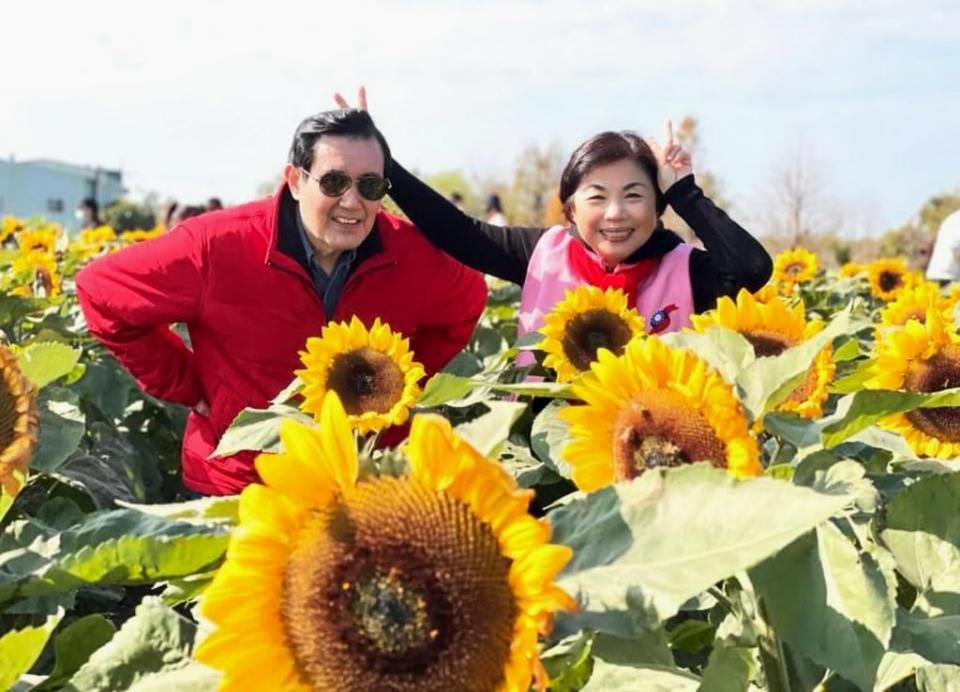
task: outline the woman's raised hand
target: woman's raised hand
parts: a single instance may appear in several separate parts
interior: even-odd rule
[[[362,111],[368,111],[365,86],[360,86],[358,91],[357,104],[357,108]],[[339,107],[346,109],[351,107],[347,101],[339,92],[335,92],[334,99]]]
[[[667,142],[663,148],[653,137],[645,138],[656,156],[658,161],[658,183],[662,192],[666,192],[672,185],[682,178],[692,174],[692,156],[674,136],[673,131],[672,121],[668,119],[665,126]]]

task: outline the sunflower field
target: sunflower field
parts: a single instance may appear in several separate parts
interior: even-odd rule
[[[960,288],[927,283],[896,257],[824,273],[814,253],[798,248],[776,257],[774,280],[760,291],[723,299],[685,330],[657,336],[621,293],[588,288],[569,293],[535,333],[518,334],[518,287],[491,282],[487,310],[469,346],[444,371],[428,379],[406,339],[385,324],[327,324],[302,347],[302,367],[267,409],[239,413],[214,454],[256,450],[260,481],[234,497],[187,498],[179,481],[179,443],[186,410],[148,396],[87,332],[73,292],[73,276],[87,261],[163,232],[161,228],[119,236],[106,226],[71,239],[51,224],[5,218],[2,227],[0,298],[0,690],[495,690],[808,691],[960,689],[960,339],[956,319]]]

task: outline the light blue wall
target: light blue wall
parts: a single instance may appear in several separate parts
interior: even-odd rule
[[[83,198],[95,195],[101,209],[122,196],[123,192],[121,174],[117,171],[110,171],[45,161],[27,161],[21,162],[0,160],[0,215],[10,215],[23,218],[38,216],[60,224],[69,231],[77,231],[80,225],[75,216],[75,210]]]

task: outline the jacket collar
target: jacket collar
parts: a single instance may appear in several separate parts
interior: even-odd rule
[[[285,182],[278,190],[275,196],[271,221],[272,236],[265,261],[268,265],[277,265],[296,271],[296,267],[300,267],[309,278],[308,260],[306,252],[300,237],[298,214],[299,210]],[[352,265],[352,271],[366,260],[385,251],[379,227],[383,219],[378,212],[373,228],[370,233],[358,247]]]

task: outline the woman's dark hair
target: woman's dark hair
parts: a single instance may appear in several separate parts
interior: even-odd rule
[[[500,198],[498,194],[494,193],[488,196],[486,206],[486,212],[495,212],[502,213],[503,211]]]
[[[656,156],[648,144],[638,135],[629,131],[606,131],[592,137],[583,143],[573,152],[562,173],[560,183],[559,196],[564,206],[565,213],[569,219],[570,199],[579,186],[584,176],[593,168],[626,159],[634,162],[648,175],[654,188],[656,209],[658,215],[662,214],[666,204],[658,184],[658,164]]]
[[[289,163],[310,171],[314,161],[314,147],[318,139],[324,135],[341,136],[360,139],[376,139],[382,150],[384,157],[384,176],[388,175],[391,159],[390,149],[383,135],[377,128],[367,112],[356,109],[340,109],[322,112],[308,117],[301,122],[295,132],[289,155]]]

